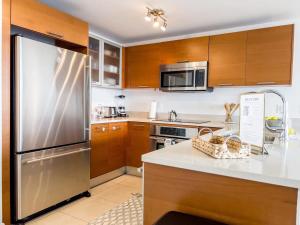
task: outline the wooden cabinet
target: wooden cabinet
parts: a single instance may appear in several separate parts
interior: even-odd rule
[[[92,125],[91,140],[91,167],[90,172],[91,178],[93,178],[104,174],[108,172],[109,172],[109,145],[110,141],[109,134],[109,125],[107,124],[95,124],[97,125]]]
[[[125,72],[126,88],[159,88],[159,69],[161,64],[171,64],[184,61],[209,61],[209,79],[208,83],[210,87],[225,86],[273,85],[290,84],[292,81],[291,74],[293,46],[293,25],[282,26],[213,36],[209,37],[202,37],[137,46],[126,48]]]
[[[208,61],[208,51],[209,37],[196,37],[198,38],[193,38],[173,41],[165,42],[159,44],[161,49],[160,62],[162,64],[174,64],[179,62],[188,61],[192,62],[199,61]]]
[[[91,178],[94,178],[125,166],[125,150],[126,152],[125,143],[125,139],[127,127],[127,123],[112,123],[110,124],[98,124],[92,125],[91,148],[92,148],[91,153]]]
[[[208,61],[208,45],[209,37],[199,37],[201,38],[196,38],[152,44],[129,47],[126,48],[126,61],[125,59],[126,67],[125,78],[126,88],[159,88],[160,86],[159,73],[161,64],[168,64],[180,62],[185,61]]]
[[[246,81],[245,75],[246,61],[246,52],[247,36],[247,32],[238,32],[234,33],[212,36],[210,37],[209,52],[209,80],[208,84],[210,87],[219,86],[241,86],[245,85]]]
[[[159,88],[159,76],[160,54],[160,44],[148,44],[150,45],[145,45],[130,47],[126,48],[126,61],[125,59],[126,64],[125,71],[126,74],[125,78],[126,88]]]
[[[126,165],[125,160],[126,148],[125,141],[127,130],[127,123],[110,123],[109,126],[109,150],[108,154],[109,158],[109,170],[112,171],[120,168],[125,166]]]
[[[59,39],[64,40],[68,42],[77,44],[83,46],[88,46],[88,24],[85,22],[70,15],[64,13],[46,5],[36,0],[11,0],[11,24],[34,31]]]
[[[142,165],[141,156],[146,153],[150,151],[150,138],[149,140],[150,132],[150,124],[148,123],[134,122],[129,122],[128,125],[128,136],[127,141],[126,158],[126,162],[127,166],[137,167],[141,167]]]
[[[292,64],[293,42],[293,25],[282,26],[248,31],[247,45],[247,49],[246,76],[246,85],[262,85],[269,84],[273,85],[280,84],[291,84],[291,68]]]
[[[109,42],[103,39],[94,36],[89,38],[89,54],[91,57],[91,80],[93,85],[96,86],[114,88],[122,88],[122,73],[121,64],[122,50],[121,46],[116,45]]]

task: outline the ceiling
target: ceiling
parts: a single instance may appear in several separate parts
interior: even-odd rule
[[[173,36],[204,32],[219,29],[224,29],[239,26],[244,26],[281,20],[295,19],[299,14],[300,6],[300,0],[41,0],[44,2],[61,10],[69,13],[86,21],[90,24],[92,30],[104,36],[120,43],[129,43]],[[167,31],[163,32],[158,28],[153,28],[150,23],[145,22],[144,18],[146,11],[146,6],[165,10],[168,21]]]

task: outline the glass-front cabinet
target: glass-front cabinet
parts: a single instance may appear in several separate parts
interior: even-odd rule
[[[121,46],[114,44],[102,39],[94,37],[89,37],[89,54],[91,57],[91,74],[92,84],[98,86],[113,88],[121,88],[121,54]]]

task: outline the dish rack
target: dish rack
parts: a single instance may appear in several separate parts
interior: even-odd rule
[[[251,146],[248,144],[241,141],[240,137],[236,135],[232,135],[228,137],[226,137],[214,135],[212,130],[208,128],[204,128],[199,131],[198,136],[192,139],[192,143],[194,148],[203,152],[215,158],[220,159],[239,159],[246,158],[250,157],[251,151]],[[204,140],[201,136],[202,132],[206,130],[212,135],[208,141]]]

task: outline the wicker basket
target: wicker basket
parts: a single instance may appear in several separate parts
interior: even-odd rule
[[[215,158],[220,159],[230,159],[247,158],[250,156],[251,152],[251,146],[248,144],[244,143],[243,144],[238,135],[233,135],[226,138],[225,138],[221,136],[217,136],[213,135],[213,131],[208,128],[204,128],[199,131],[198,136],[192,139],[193,147]],[[208,141],[201,139],[201,135],[204,130],[208,130],[211,135],[210,139]]]

